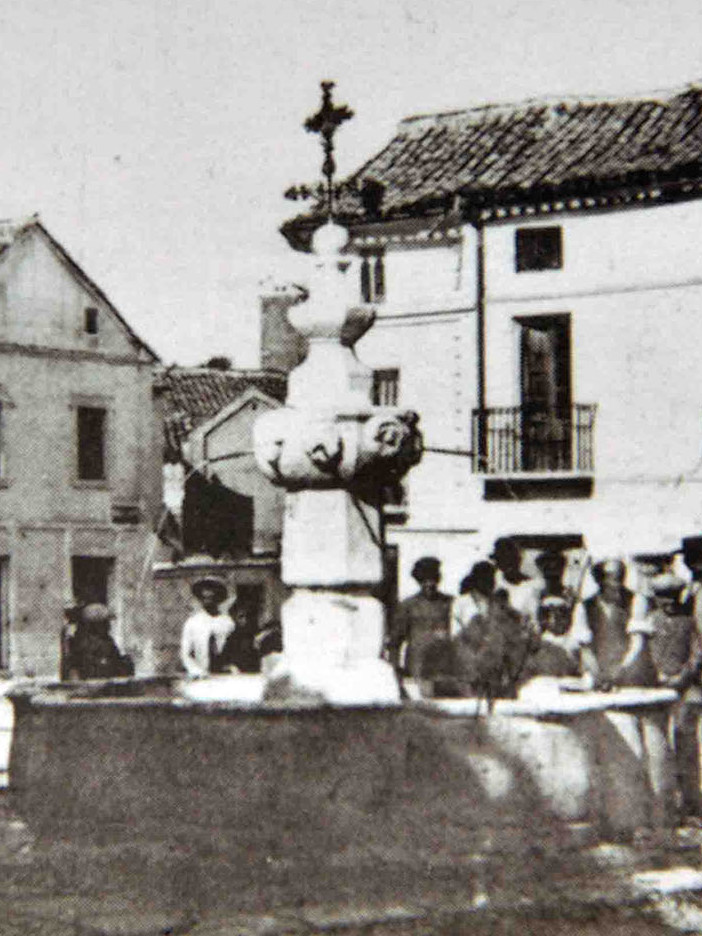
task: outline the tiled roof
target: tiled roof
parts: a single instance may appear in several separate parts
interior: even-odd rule
[[[702,87],[690,86],[683,91],[633,99],[599,100],[530,101],[517,105],[492,105],[448,113],[403,119],[390,143],[344,182],[338,206],[339,220],[356,221],[364,218],[361,190],[368,181],[383,184],[382,218],[422,214],[451,207],[457,195],[461,197],[463,210],[496,203],[510,204],[525,199],[603,191],[633,185],[702,180]],[[318,216],[314,210],[284,225],[286,237],[290,232],[286,228],[313,223]]]
[[[283,373],[274,371],[248,370],[221,370],[213,368],[193,368],[173,366],[163,370],[156,378],[156,385],[162,399],[165,424],[166,445],[175,451],[179,449],[180,442],[195,428],[215,415],[249,388],[253,387],[282,402],[285,398],[287,381]]]

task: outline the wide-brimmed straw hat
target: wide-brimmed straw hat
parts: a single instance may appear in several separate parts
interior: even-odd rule
[[[205,576],[193,582],[191,588],[192,594],[201,601],[202,597],[202,591],[206,588],[214,591],[216,600],[220,603],[226,600],[229,593],[226,583],[222,579],[212,576]]]

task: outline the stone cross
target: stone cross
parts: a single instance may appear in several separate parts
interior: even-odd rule
[[[320,134],[324,155],[322,172],[326,179],[327,197],[327,215],[329,219],[333,216],[333,178],[337,167],[333,156],[334,146],[334,135],[342,124],[353,117],[353,112],[345,105],[335,106],[332,101],[332,94],[335,83],[331,81],[322,81],[321,85],[322,91],[322,104],[319,111],[305,120],[304,128],[309,132]]]
[[[381,658],[384,633],[384,608],[375,593],[383,575],[380,491],[396,480],[420,460],[422,446],[416,413],[371,404],[372,371],[357,358],[352,346],[373,325],[375,311],[359,306],[360,258],[347,250],[348,232],[329,218],[313,235],[309,299],[292,307],[288,320],[308,340],[308,357],[289,375],[287,404],[258,418],[254,430],[254,445],[258,466],[273,483],[286,489],[281,568],[283,580],[293,591],[282,607],[283,655],[267,676],[267,699],[306,698],[333,704],[393,704],[399,701],[399,689],[391,666]],[[330,191],[327,209],[331,211],[333,133],[350,114],[347,108],[334,108],[331,99],[332,82],[324,82],[322,109],[306,123],[307,129],[321,134],[325,150],[324,172]]]

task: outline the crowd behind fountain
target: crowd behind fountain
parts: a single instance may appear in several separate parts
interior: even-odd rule
[[[495,699],[520,695],[542,678],[558,680],[572,690],[614,691],[627,687],[666,687],[679,693],[672,717],[671,735],[676,757],[681,810],[684,816],[700,816],[700,789],[698,717],[702,704],[702,537],[683,538],[679,550],[663,554],[639,554],[626,561],[620,558],[587,559],[573,582],[566,553],[548,547],[534,558],[538,575],[531,577],[523,571],[523,555],[518,542],[510,538],[497,539],[490,557],[476,562],[462,580],[456,597],[441,592],[441,562],[430,555],[417,560],[412,571],[420,591],[399,604],[390,628],[386,652],[403,680],[422,696],[483,698],[490,707]]]
[[[530,687],[549,681],[574,691],[661,687],[677,691],[678,700],[673,709],[671,737],[675,752],[682,813],[693,817],[701,814],[698,723],[702,705],[702,540],[702,536],[682,539],[679,550],[663,554],[637,554],[626,561],[612,556],[576,564],[567,552],[551,546],[534,556],[533,575],[517,540],[507,537],[497,539],[489,556],[474,563],[461,582],[456,596],[441,591],[441,560],[431,555],[418,559],[411,570],[419,591],[396,606],[388,621],[384,657],[393,665],[405,697],[478,698],[490,709],[496,699],[523,696]],[[222,580],[206,576],[191,586],[197,608],[183,624],[179,659],[188,679],[220,673],[256,673],[265,667],[266,656],[278,656],[284,648],[280,621],[271,621],[260,628]],[[120,652],[109,631],[113,614],[103,605],[67,609],[63,638],[62,679],[110,678],[133,675],[132,661]]]

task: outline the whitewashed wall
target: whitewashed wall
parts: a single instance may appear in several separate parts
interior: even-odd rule
[[[446,588],[454,589],[470,562],[487,552],[495,537],[512,533],[583,533],[594,552],[602,555],[674,547],[680,536],[702,531],[702,270],[702,201],[578,215],[566,214],[500,222],[485,228],[487,407],[519,404],[519,316],[569,312],[571,317],[573,401],[597,404],[594,496],[588,500],[484,502],[482,477],[472,475],[469,458],[428,452],[409,478],[410,514],[406,527],[390,535],[400,546],[401,593],[414,590],[408,571],[416,557],[430,551],[444,559]],[[419,410],[427,446],[469,450],[471,411],[477,405],[476,328],[476,231],[467,225],[461,242],[412,248],[389,244],[386,256],[386,296],[374,329],[356,346],[360,357],[373,368],[400,368],[400,404]],[[559,271],[515,272],[515,230],[519,227],[561,225],[563,233],[563,268]]]

